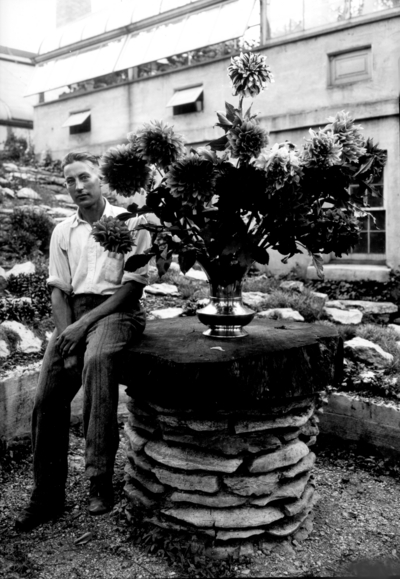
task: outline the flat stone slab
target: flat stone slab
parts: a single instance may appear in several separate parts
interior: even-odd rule
[[[207,412],[212,408],[216,411],[236,409],[242,411],[254,408],[267,414],[272,402],[279,401],[285,406],[285,399],[309,396],[340,379],[342,360],[341,342],[335,328],[327,325],[255,319],[246,328],[249,335],[240,340],[223,340],[206,338],[203,334],[206,328],[195,317],[149,321],[140,342],[129,353],[130,364],[121,382],[128,385],[127,394],[133,398],[176,410],[189,408]]]
[[[179,291],[176,285],[165,283],[156,283],[151,285],[145,286],[144,291],[149,294],[165,296],[172,295],[179,295]]]
[[[389,302],[376,302],[364,300],[333,300],[326,303],[326,307],[330,307],[342,309],[350,309],[354,308],[358,309],[367,314],[375,315],[379,315],[396,313],[398,310],[398,306],[393,303]]]
[[[276,452],[264,454],[254,459],[248,468],[251,473],[260,473],[274,471],[280,468],[296,464],[309,453],[308,445],[300,441],[296,441],[289,444]]]
[[[349,309],[330,307],[325,306],[324,311],[328,318],[334,322],[345,325],[357,325],[361,323],[363,318],[363,313],[358,309],[353,308]]]
[[[344,347],[345,355],[367,364],[379,366],[385,366],[393,362],[393,355],[385,351],[378,345],[373,342],[357,336],[357,337],[345,342]]]
[[[169,308],[165,308],[151,311],[150,313],[154,316],[155,319],[166,319],[175,318],[181,316],[183,313],[183,308],[175,307],[171,307]]]
[[[197,508],[186,507],[188,508],[177,508],[165,509],[160,512],[175,519],[184,521],[198,527],[238,528],[243,527],[256,527],[269,524],[284,517],[284,514],[278,509],[273,507],[255,508],[247,507],[227,509]]]

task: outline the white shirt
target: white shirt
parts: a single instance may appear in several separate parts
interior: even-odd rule
[[[107,251],[91,236],[92,228],[89,223],[81,219],[78,210],[74,215],[57,224],[52,234],[50,245],[49,274],[47,281],[48,285],[57,287],[68,294],[88,294],[111,295],[126,282],[133,281],[146,285],[148,281],[148,265],[140,268],[134,272],[124,272],[124,265],[127,259],[136,253],[140,254],[151,246],[150,233],[145,230],[139,230],[133,236],[135,245],[129,253],[125,255]],[[122,208],[113,206],[105,199],[105,208],[102,215],[115,217],[119,214],[127,211]],[[132,232],[138,225],[148,222],[144,216],[129,219],[126,223]]]

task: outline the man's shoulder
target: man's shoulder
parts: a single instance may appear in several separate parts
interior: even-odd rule
[[[67,217],[55,225],[53,232],[55,232],[58,234],[68,231],[72,226],[75,221],[76,217],[76,216],[75,212],[74,214],[68,217]]]

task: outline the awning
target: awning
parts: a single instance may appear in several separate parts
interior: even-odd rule
[[[227,0],[208,9],[188,14],[153,27],[141,30],[85,51],[75,52],[69,55],[36,67],[35,76],[27,94],[30,95],[48,91],[108,74],[202,48],[208,46],[241,37],[246,31],[256,0]]]
[[[62,127],[66,127],[77,126],[82,125],[87,119],[90,115],[92,111],[83,111],[85,112],[73,113],[68,117],[68,119],[63,123]]]
[[[177,90],[168,102],[166,106],[171,107],[193,103],[197,101],[201,95],[203,91],[203,86],[202,85],[193,87],[181,90]]]

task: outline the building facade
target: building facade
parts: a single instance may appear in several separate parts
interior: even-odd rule
[[[214,127],[216,120],[215,111],[223,109],[224,101],[233,102],[227,71],[231,56],[240,50],[252,47],[266,55],[276,81],[254,102],[253,110],[259,113],[262,124],[269,129],[271,143],[289,140],[301,146],[309,128],[323,127],[338,110],[348,110],[364,128],[365,135],[373,137],[389,154],[382,184],[383,197],[371,210],[375,217],[365,219],[361,242],[351,255],[341,260],[325,256],[327,277],[387,279],[389,268],[400,268],[400,233],[395,223],[400,211],[400,140],[399,107],[400,81],[400,3],[396,0],[199,0],[172,2],[176,7],[163,11],[162,6],[169,8],[171,3],[154,0],[159,8],[157,14],[132,13],[132,3],[124,3],[125,17],[122,13],[78,21],[58,35],[44,41],[37,63],[37,76],[29,92],[38,94],[35,109],[35,151],[49,149],[55,158],[60,158],[69,150],[79,148],[101,153],[112,145],[126,141],[126,134],[152,119],[162,119],[184,135],[189,146],[199,146],[220,135],[220,130]],[[273,255],[269,267],[275,274],[297,266],[303,276],[307,274],[308,256],[296,256],[284,267],[280,255]]]

